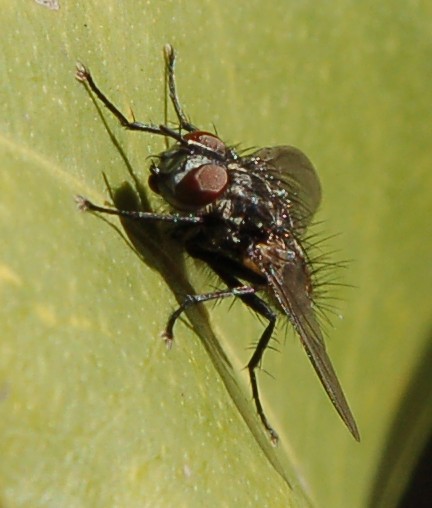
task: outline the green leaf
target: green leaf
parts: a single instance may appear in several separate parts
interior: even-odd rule
[[[288,2],[162,2],[137,0],[120,2],[62,2],[56,12],[33,2],[3,5],[1,114],[0,119],[0,233],[4,243],[0,253],[1,336],[0,341],[0,428],[1,432],[0,501],[1,506],[232,506],[395,506],[432,425],[430,324],[431,158],[430,18],[432,7],[418,3]],[[263,368],[258,375],[267,413],[282,438],[278,449],[272,448],[256,416],[245,371],[250,346],[261,334],[264,325],[239,303],[195,308],[177,326],[174,348],[168,352],[159,336],[168,316],[188,292],[206,292],[217,283],[201,265],[183,257],[177,246],[154,228],[142,230],[78,212],[72,198],[80,193],[99,203],[110,199],[103,172],[117,201],[134,207],[137,185],[154,210],[163,210],[163,203],[147,189],[148,156],[164,149],[163,139],[123,131],[107,111],[97,109],[82,86],[73,79],[77,59],[90,67],[99,85],[127,115],[131,107],[137,120],[159,122],[164,118],[162,46],[169,41],[178,50],[177,79],[183,104],[194,123],[208,130],[214,122],[222,139],[247,146],[296,145],[308,154],[318,169],[324,191],[324,204],[318,218],[322,237],[342,232],[328,241],[323,251],[339,250],[333,258],[351,259],[348,269],[334,277],[356,287],[349,290],[334,289],[345,319],[327,330],[329,352],[359,425],[362,443],[354,442],[329,403],[295,335],[282,325],[278,331],[280,353],[267,352]]]

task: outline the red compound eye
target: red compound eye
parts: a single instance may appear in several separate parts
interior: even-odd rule
[[[222,194],[228,183],[228,174],[224,167],[214,164],[205,164],[190,171],[177,185],[175,191],[176,198],[183,203],[194,206],[204,206],[212,202]]]
[[[216,152],[223,154],[226,152],[226,145],[218,137],[211,133],[203,131],[195,131],[185,135],[184,138],[187,140],[193,141],[205,146]]]

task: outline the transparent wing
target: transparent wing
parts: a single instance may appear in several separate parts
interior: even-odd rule
[[[297,221],[302,227],[306,227],[310,222],[320,203],[321,199],[321,186],[315,169],[311,162],[302,151],[292,146],[277,146],[271,147],[263,148],[253,154],[252,157],[261,159],[265,164],[268,171],[273,177],[279,181],[281,186],[289,193],[289,199],[296,204],[294,212]]]
[[[325,390],[338,413],[356,440],[360,440],[359,433],[354,419],[327,352],[321,330],[316,318],[311,299],[308,293],[310,278],[304,267],[304,261],[301,256],[292,257],[280,245],[258,244],[252,254],[252,259],[264,274],[275,297],[295,328],[310,360]]]

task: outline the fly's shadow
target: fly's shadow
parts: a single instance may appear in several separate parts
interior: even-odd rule
[[[195,294],[196,292],[186,277],[184,251],[175,239],[166,234],[166,225],[151,221],[141,222],[119,216],[123,231],[104,216],[99,215],[100,219],[106,222],[116,231],[143,262],[161,275],[174,294],[179,305],[183,302],[185,295]],[[290,486],[285,468],[274,453],[274,449],[262,433],[249,402],[239,385],[230,362],[214,333],[209,321],[209,315],[204,305],[195,305],[185,310],[190,325],[203,344],[230,395],[252,433],[270,462],[286,483]],[[98,102],[86,85],[87,91],[111,141],[119,154],[130,180],[117,188],[113,188],[105,174],[103,176],[112,204],[119,210],[153,213],[147,194],[148,190],[135,173],[134,169],[125,151],[111,129]]]
[[[125,241],[145,264],[160,274],[172,291],[178,303],[182,303],[186,295],[196,293],[186,276],[184,252],[178,242],[161,230],[161,224],[152,221],[144,222],[138,222],[128,218],[120,217],[123,232],[104,217],[100,216],[101,220],[107,222]],[[112,187],[105,173],[102,174],[104,181],[113,204],[118,210],[152,212],[146,188],[136,174],[132,165],[126,153],[107,122],[99,104],[87,86],[86,90],[111,141],[118,153],[132,182],[125,182],[118,188]],[[204,306],[194,306],[186,311],[188,319],[197,335],[202,338],[202,342],[210,354],[225,366],[227,373],[234,379],[230,362],[211,329],[208,313]]]

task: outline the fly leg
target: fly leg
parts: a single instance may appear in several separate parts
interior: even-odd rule
[[[264,353],[270,341],[275,328],[276,316],[264,300],[260,298],[255,294],[238,295],[243,303],[267,320],[268,323],[257,344],[254,352],[247,365],[251,385],[252,395],[256,408],[258,414],[263,425],[268,432],[273,445],[277,445],[279,439],[278,435],[269,422],[263,408],[260,397],[256,373],[256,369],[260,367]]]
[[[95,212],[118,216],[137,221],[145,221],[152,220],[182,224],[196,224],[202,221],[201,217],[195,216],[189,216],[162,214],[157,214],[149,212],[121,210],[113,208],[102,207],[94,204],[84,197],[80,196],[74,197],[78,207],[82,211],[86,211]]]
[[[261,403],[256,374],[256,370],[260,365],[265,351],[269,343],[275,328],[276,316],[266,303],[262,299],[255,295],[248,295],[242,298],[245,304],[267,320],[268,324],[265,329],[260,338],[253,354],[249,361],[247,366],[251,384],[252,393],[257,412],[263,425],[269,433],[272,442],[275,446],[279,440],[278,435],[268,421]]]
[[[77,63],[77,67],[75,76],[77,80],[87,85],[89,88],[102,103],[118,120],[122,126],[129,130],[147,132],[160,135],[173,137],[169,129],[164,129],[161,125],[142,123],[134,120],[130,122],[125,115],[114,105],[96,84],[89,69],[85,67],[82,63]],[[173,47],[167,44],[164,48],[165,61],[169,95],[180,124],[180,128],[189,132],[193,132],[197,130],[195,126],[189,122],[182,108],[177,94],[175,78],[175,53]]]
[[[276,316],[266,302],[254,293],[240,294],[237,295],[243,302],[247,306],[260,315],[268,321],[267,325],[259,340],[254,352],[247,365],[251,385],[252,395],[258,415],[264,427],[267,431],[273,444],[276,445],[278,441],[278,435],[269,422],[266,416],[261,402],[256,374],[256,370],[260,365],[265,351],[270,341],[275,328]],[[245,266],[216,253],[209,252],[195,245],[187,245],[187,251],[192,256],[206,262],[209,266],[221,279],[229,288],[238,287],[240,283],[236,276],[249,280],[256,285],[264,284],[262,278],[255,273],[246,268]]]
[[[77,63],[75,76],[78,81],[87,85],[88,87],[102,103],[117,119],[122,126],[129,130],[147,132],[165,136],[168,134],[163,131],[159,125],[153,124],[147,124],[133,120],[134,121],[129,121],[126,117],[107,97],[96,84],[89,70],[82,63]]]
[[[199,129],[189,122],[181,106],[177,93],[175,77],[175,61],[176,57],[174,49],[169,43],[164,46],[164,51],[168,89],[169,95],[178,119],[180,128],[189,132],[193,132]]]
[[[175,323],[182,313],[189,307],[196,304],[214,300],[222,299],[235,296],[250,295],[255,292],[255,288],[248,286],[241,286],[239,282],[238,286],[229,289],[196,295],[187,295],[183,302],[170,316],[162,336],[165,340],[168,348],[171,348],[174,337],[173,330]]]

